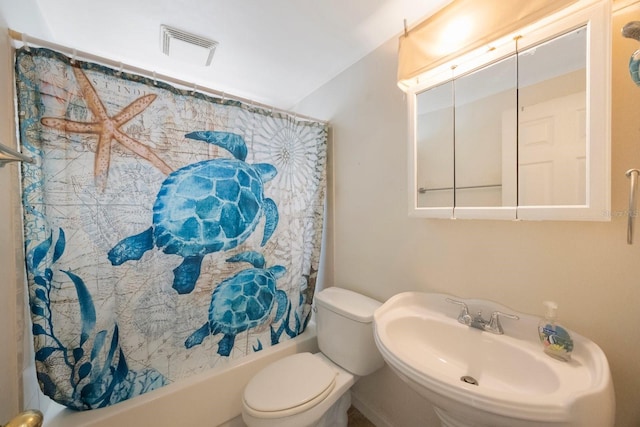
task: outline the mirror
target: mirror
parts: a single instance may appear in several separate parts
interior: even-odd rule
[[[610,84],[609,79],[610,49],[606,1],[591,8],[577,12],[543,27],[537,27],[499,48],[459,58],[417,80],[409,103],[413,121],[410,178],[413,194],[410,198],[410,212],[414,215],[430,217],[516,219],[608,220],[606,213],[610,205],[609,177],[610,137]]]
[[[455,205],[461,207],[478,207],[515,206],[515,191],[510,191],[509,186],[514,177],[514,159],[509,156],[503,161],[503,153],[513,153],[510,147],[514,145],[516,138],[512,135],[504,135],[503,123],[510,124],[514,120],[517,106],[516,56],[512,56],[460,77],[455,80]],[[503,183],[506,188],[503,194]]]
[[[454,207],[454,108],[453,82],[450,81],[417,94],[416,143],[417,168],[418,196],[417,202],[419,207]]]
[[[586,119],[587,29],[583,27],[542,44],[528,49],[518,54],[518,199],[518,204],[524,206],[547,205],[586,205],[586,138],[587,124]]]

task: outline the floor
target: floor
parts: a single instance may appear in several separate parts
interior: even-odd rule
[[[351,406],[348,411],[348,427],[377,427],[361,414],[355,407]]]

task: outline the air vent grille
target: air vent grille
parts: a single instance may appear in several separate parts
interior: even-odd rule
[[[218,42],[205,38],[165,25],[161,25],[161,44],[162,52],[170,57],[194,64],[208,66],[211,64]]]

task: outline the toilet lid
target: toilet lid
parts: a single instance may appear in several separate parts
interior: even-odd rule
[[[319,358],[309,353],[298,353],[279,360],[271,364],[262,370],[251,379],[244,391],[244,401],[247,407],[263,416],[268,417],[270,413],[278,413],[278,416],[283,416],[280,412],[285,411],[289,415],[300,412],[314,406],[331,392],[335,384],[337,372]]]

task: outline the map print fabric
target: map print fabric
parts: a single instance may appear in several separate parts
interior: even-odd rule
[[[22,151],[35,157],[35,164],[22,165],[25,239],[29,293],[38,380],[44,393],[69,408],[84,410],[108,406],[298,336],[307,326],[318,271],[326,179],[327,125],[188,90],[182,90],[159,81],[76,60],[47,49],[23,48],[16,52],[17,107]]]

